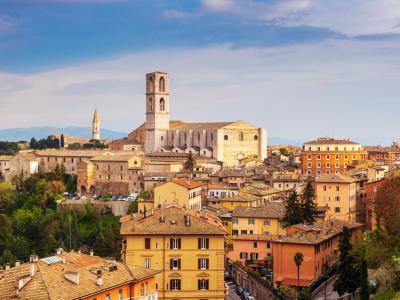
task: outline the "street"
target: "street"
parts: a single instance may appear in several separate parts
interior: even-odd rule
[[[235,290],[236,286],[232,281],[226,281],[226,283],[229,288],[229,289],[226,296],[225,295],[225,300],[240,300],[240,297],[237,295]]]
[[[338,293],[333,290],[333,286],[335,281],[333,277],[330,281],[329,279],[326,285],[326,288],[325,287],[320,290],[312,299],[315,300],[325,300],[325,299],[329,300],[338,299],[339,297]],[[325,290],[326,290],[326,294],[325,294]],[[325,296],[326,295],[326,298]]]

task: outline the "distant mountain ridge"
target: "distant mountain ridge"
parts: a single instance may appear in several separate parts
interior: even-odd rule
[[[74,137],[78,137],[91,138],[92,127],[45,127],[34,127],[18,128],[0,129],[0,141],[18,141],[22,140],[29,141],[33,137],[36,139],[46,138],[51,134],[58,133],[62,133],[67,134]],[[101,129],[101,138],[114,139],[118,139],[127,136],[127,133],[121,132],[105,129]]]

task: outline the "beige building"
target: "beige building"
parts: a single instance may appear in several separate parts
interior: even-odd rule
[[[39,160],[39,170],[42,172],[49,172],[54,171],[57,165],[65,168],[66,173],[73,175],[77,175],[77,167],[79,163],[85,160],[88,160],[96,156],[108,152],[105,150],[77,150],[55,149],[49,149],[45,150],[39,151],[36,154]]]
[[[200,210],[202,197],[201,196],[202,187],[205,187],[205,183],[200,182],[198,181],[182,179],[173,179],[172,181],[159,185],[154,188],[154,207],[160,207],[166,204],[176,203],[176,205],[195,210]]]
[[[0,155],[0,172],[5,181],[7,181],[11,180],[10,171],[10,160],[11,160],[13,156],[4,155]]]
[[[142,157],[135,153],[119,152],[105,152],[90,159],[83,161],[78,164],[78,194],[84,194],[99,195],[107,192],[114,195],[128,195],[132,193],[138,193],[142,191],[143,187],[141,183],[142,171]]]
[[[162,209],[155,209],[146,216],[140,215],[122,217],[121,232],[123,239],[122,257],[126,263],[163,271],[156,278],[159,299],[179,299],[183,300],[196,299],[204,299],[223,300],[225,296],[224,273],[225,264],[224,253],[224,236],[227,232],[220,220],[216,217],[202,213],[173,206],[168,206]]]
[[[343,174],[322,174],[316,178],[315,185],[317,206],[327,206],[328,208],[326,212],[326,219],[337,219],[345,221],[356,221],[356,212],[357,180],[351,177]]]
[[[267,143],[267,134],[265,129],[256,127],[244,121],[207,123],[188,123],[177,120],[171,121],[169,116],[170,112],[170,91],[169,87],[170,81],[169,73],[159,72],[154,72],[146,75],[146,122],[128,135],[128,140],[143,142],[146,153],[164,152],[187,153],[191,152],[195,155],[214,158],[228,166],[238,165],[240,160],[246,157],[256,155],[260,161],[266,159]]]

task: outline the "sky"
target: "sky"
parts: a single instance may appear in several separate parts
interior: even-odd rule
[[[395,0],[106,0],[0,0],[0,129],[18,127],[43,126],[90,126],[94,108],[99,109],[103,128],[128,132],[142,123],[145,117],[145,74],[155,70],[169,72],[171,77],[170,118],[191,121],[229,121],[242,120],[267,129],[269,136],[299,141],[325,136],[348,138],[370,144],[389,144],[394,139],[400,138],[400,0]]]

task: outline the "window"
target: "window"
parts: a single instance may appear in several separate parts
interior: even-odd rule
[[[239,232],[237,231],[239,230],[232,230],[232,234],[233,236],[237,236]]]
[[[240,132],[239,135],[239,140],[242,141],[243,141],[244,137],[244,136],[243,132]]]
[[[204,270],[209,269],[209,259],[207,258],[199,258],[198,261],[198,269],[200,270]]]
[[[170,269],[173,270],[177,270],[181,269],[181,259],[170,259]]]
[[[245,252],[241,252],[240,255],[240,259],[247,259],[248,255],[249,254]]]
[[[198,241],[198,249],[209,249],[209,238],[199,238]]]
[[[339,155],[336,155],[335,158],[335,160],[339,160]]]
[[[122,289],[119,289],[118,294],[118,300],[123,300],[123,293]]]
[[[317,168],[321,168],[321,163],[319,161],[317,164]]]
[[[327,191],[327,187],[325,186],[323,186],[323,191]]]
[[[326,155],[326,160],[330,160],[330,155]],[[329,152],[329,149],[328,150]]]
[[[177,291],[181,290],[181,280],[179,279],[171,279],[170,282],[170,287],[172,291]]]
[[[258,244],[255,240],[253,243],[253,247],[256,248],[258,247]]]
[[[107,300],[111,300],[111,298],[110,294],[106,294],[105,300],[106,299]]]
[[[345,155],[344,158],[346,160],[348,160],[348,155]]]
[[[151,112],[153,111],[153,105],[152,98],[149,98],[148,105],[148,111]]]
[[[264,226],[270,226],[270,220],[264,220]]]
[[[159,91],[161,92],[165,92],[165,81],[164,77],[161,77],[159,81]]]
[[[254,140],[258,140],[258,136],[256,135],[254,135]]]
[[[335,213],[340,213],[340,207],[335,207]]]
[[[335,163],[335,168],[339,168],[339,163]]]
[[[321,155],[317,155],[317,160],[321,160]]]
[[[150,258],[145,258],[144,265],[144,266],[146,269],[150,269],[151,265],[151,261]]]
[[[198,290],[208,290],[209,288],[209,280],[207,279],[199,279],[198,282]]]
[[[269,243],[268,241],[266,245],[268,250],[269,248],[270,250],[271,246],[270,241]]]
[[[224,135],[224,140],[228,140],[228,135]]]
[[[241,230],[241,234],[247,234],[247,230]]]
[[[179,238],[171,238],[170,241],[170,248],[173,249],[181,249],[181,239]]]
[[[307,155],[307,159],[310,160],[312,159],[312,156],[311,155]]]
[[[336,202],[340,202],[340,196],[336,196],[335,198]]]
[[[258,253],[251,253],[250,255],[250,259],[253,260],[258,260]]]
[[[255,220],[253,219],[248,219],[248,225],[254,225],[255,224]]]
[[[165,111],[165,102],[164,98],[161,98],[160,101],[160,111]]]
[[[308,163],[307,166],[309,168],[311,168],[312,164],[310,163]]]
[[[145,238],[145,249],[150,249],[151,245],[151,239],[149,238]]]
[[[336,191],[340,191],[340,186],[336,186]]]

